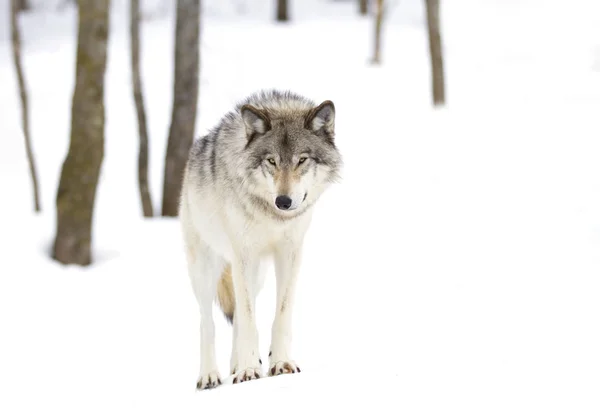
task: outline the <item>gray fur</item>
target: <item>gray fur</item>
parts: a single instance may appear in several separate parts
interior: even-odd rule
[[[272,90],[259,92],[249,96],[223,117],[218,125],[205,136],[196,140],[189,153],[188,172],[193,174],[192,178],[201,190],[211,186],[217,189],[219,194],[237,198],[247,214],[252,215],[259,212],[279,220],[291,219],[281,214],[263,197],[253,194],[251,178],[261,173],[265,174],[273,169],[265,163],[265,157],[274,157],[277,161],[277,165],[287,169],[298,164],[292,160],[305,153],[310,159],[302,171],[304,173],[324,169],[327,173],[326,183],[338,182],[342,159],[335,143],[335,134],[333,124],[334,107],[330,101],[319,113],[313,110],[318,107],[313,101],[292,92]],[[248,129],[248,121],[244,121],[243,111],[245,106],[249,106],[253,111],[249,112],[250,120],[256,119],[253,110],[259,112],[268,120],[267,128],[261,127]],[[317,125],[324,123],[319,129],[315,129],[306,121],[316,117]],[[302,209],[307,210],[314,202],[312,201]],[[331,117],[331,123],[326,122]],[[298,211],[295,216],[301,215]]]

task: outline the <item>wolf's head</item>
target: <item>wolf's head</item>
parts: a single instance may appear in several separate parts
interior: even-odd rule
[[[244,151],[248,182],[252,187],[251,193],[257,203],[283,217],[292,217],[302,212],[316,201],[329,184],[337,180],[342,160],[334,142],[335,107],[331,101],[326,101],[317,106],[306,109],[274,109],[248,104],[241,106],[240,111],[247,139]]]

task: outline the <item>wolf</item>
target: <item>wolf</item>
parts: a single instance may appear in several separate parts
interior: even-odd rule
[[[319,104],[292,91],[264,90],[250,95],[222,117],[219,124],[202,137],[195,140],[190,150],[183,176],[179,208],[179,221],[182,229],[189,277],[200,310],[200,373],[196,385],[199,390],[214,388],[222,383],[215,356],[215,332],[212,304],[217,303],[233,328],[230,370],[234,384],[263,377],[255,315],[255,299],[263,285],[265,276],[260,264],[265,258],[274,262],[276,283],[276,310],[271,332],[268,376],[300,372],[300,368],[290,355],[292,335],[292,312],[305,235],[310,225],[315,204],[330,185],[339,181],[343,163],[341,154],[335,143],[335,108],[332,101],[326,100]]]

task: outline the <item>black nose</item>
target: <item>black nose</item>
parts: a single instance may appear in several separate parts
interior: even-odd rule
[[[275,201],[276,207],[282,210],[286,210],[290,208],[292,204],[292,200],[289,196],[283,195],[282,196],[278,196]]]

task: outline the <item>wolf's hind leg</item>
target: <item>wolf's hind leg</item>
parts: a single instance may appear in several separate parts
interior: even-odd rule
[[[215,346],[215,327],[213,317],[213,304],[216,294],[218,281],[225,265],[223,260],[199,240],[188,240],[187,245],[188,270],[194,293],[199,305],[201,322],[200,327],[200,373],[197,383],[197,389],[203,390],[213,388],[221,384],[221,380],[216,361]]]

